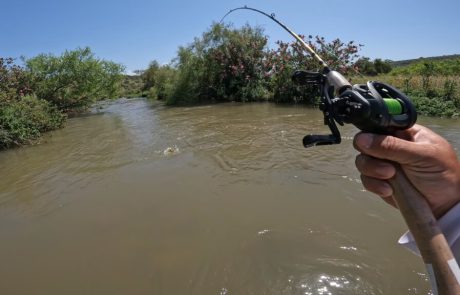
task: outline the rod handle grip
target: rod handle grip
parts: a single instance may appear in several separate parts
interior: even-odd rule
[[[427,268],[428,274],[433,273],[435,278],[430,277],[433,294],[446,295],[460,295],[460,286],[459,282],[460,276],[458,265],[446,240],[437,223],[437,221],[426,199],[412,184],[409,180],[399,164],[394,163],[396,167],[396,174],[388,181],[393,189],[393,197],[409,229],[412,234]]]

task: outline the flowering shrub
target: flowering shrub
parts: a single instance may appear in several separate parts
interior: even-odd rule
[[[0,109],[0,149],[26,144],[33,140],[37,139],[41,133],[61,127],[65,123],[66,116],[62,113],[54,106],[47,101],[38,99],[33,96],[24,96],[22,99],[5,104]]]
[[[0,57],[0,105],[9,101],[16,100],[20,100],[24,96],[32,93],[31,85],[31,78],[29,74],[21,67],[14,63],[14,58],[6,58]]]
[[[315,70],[319,69],[319,63],[315,60],[296,42],[287,43],[279,41],[276,49],[268,49],[267,38],[260,27],[253,28],[247,25],[239,29],[232,29],[229,25],[214,24],[210,29],[188,46],[179,48],[178,55],[174,64],[177,74],[174,81],[169,80],[172,90],[166,98],[169,104],[188,104],[203,101],[246,101],[269,100],[277,102],[292,102],[315,103],[317,96],[317,88],[306,86],[300,87],[293,84],[291,77],[294,71],[300,69]],[[353,70],[354,61],[358,58],[358,51],[361,45],[355,45],[352,41],[346,44],[337,39],[327,44],[324,38],[308,36],[305,40],[333,68],[346,74]]]
[[[298,41],[288,42],[277,41],[277,49],[273,49],[268,52],[266,61],[267,67],[271,69],[267,75],[271,76],[270,90],[273,95],[274,102],[300,102],[310,104],[315,104],[319,95],[317,87],[308,85],[299,87],[292,82],[291,78],[294,71],[298,70],[321,71],[322,65],[307,52]],[[321,56],[331,69],[335,69],[345,75],[354,71],[354,62],[359,57],[357,53],[361,45],[355,45],[353,41],[346,44],[337,39],[334,40],[330,43],[326,43],[324,38],[317,36],[314,39],[311,35],[306,38],[302,34],[300,37],[316,52]]]
[[[266,49],[267,39],[262,33],[262,29],[246,26],[240,29],[232,29],[228,26],[214,24],[209,31],[205,32],[201,38],[197,38],[191,45],[179,49],[178,56],[175,61],[175,67],[178,71],[171,95],[167,101],[172,104],[181,103],[195,103],[201,101],[252,101],[265,98],[267,78],[263,75],[266,71],[263,61],[266,57]]]

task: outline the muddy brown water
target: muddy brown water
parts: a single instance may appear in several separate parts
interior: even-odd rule
[[[354,166],[355,152],[352,147],[352,137],[357,131],[352,125],[341,128],[343,141],[341,145],[304,149],[300,141],[306,133],[326,131],[319,111],[303,107],[232,103],[197,107],[169,108],[140,99],[122,100],[103,104],[89,115],[69,120],[67,127],[47,135],[39,145],[0,152],[0,294],[217,294],[222,295],[245,294],[429,294],[429,285],[420,259],[397,245],[396,240],[406,229],[398,212],[363,189]],[[421,118],[420,122],[431,127],[448,138],[456,147],[460,147],[459,120]]]

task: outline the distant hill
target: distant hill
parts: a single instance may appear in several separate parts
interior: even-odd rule
[[[417,59],[412,59],[395,61],[391,61],[391,65],[394,67],[400,67],[405,66],[422,61],[440,61],[460,58],[460,54],[456,54],[452,55],[448,55],[429,57],[421,57]]]

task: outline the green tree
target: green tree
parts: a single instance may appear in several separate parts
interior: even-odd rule
[[[209,79],[204,81],[204,87],[209,86],[203,91],[217,100],[253,101],[267,98],[266,91],[269,76],[265,75],[268,70],[264,62],[267,55],[267,38],[263,33],[263,29],[256,27],[254,28],[247,25],[239,29],[232,29],[229,27],[215,25],[208,34],[204,36],[204,40],[209,40],[210,45],[205,58],[206,62],[209,66],[207,70]]]
[[[57,108],[47,101],[39,99],[31,93],[34,93],[32,75],[22,67],[16,64],[12,58],[0,58],[0,149],[26,144],[39,137],[41,133],[47,131],[61,127],[64,122],[66,117]]]
[[[273,100],[277,102],[296,102],[315,103],[317,94],[316,87],[299,87],[291,82],[291,77],[294,71],[300,69],[319,70],[319,63],[306,53],[299,43],[295,42],[290,43],[278,42],[278,49],[268,50],[267,45],[267,39],[261,28],[246,25],[239,29],[234,29],[228,25],[214,24],[200,38],[196,38],[190,45],[179,48],[178,55],[173,64],[177,72],[172,80],[172,87],[166,102],[171,104],[196,103],[203,101],[242,101]],[[352,70],[360,45],[355,45],[352,41],[345,44],[338,39],[327,43],[324,38],[309,36],[306,41],[324,58],[331,68],[336,69],[345,74]]]
[[[424,62],[421,67],[419,71],[422,77],[422,87],[427,97],[432,97],[436,96],[436,92],[434,90],[431,85],[431,78],[436,72],[436,66],[434,63],[430,62]]]
[[[155,84],[155,80],[157,72],[160,67],[159,63],[155,60],[154,59],[149,65],[147,69],[143,71],[142,72],[141,76],[144,84],[143,89],[144,90],[148,90],[154,86]]]
[[[176,59],[177,64],[175,66],[177,70],[177,75],[171,90],[171,94],[167,99],[167,103],[172,105],[197,103],[201,101],[202,97],[201,97],[199,80],[201,77],[203,70],[202,61],[193,52],[192,48],[188,47],[180,47],[178,51],[178,56]]]
[[[390,61],[387,60],[383,61],[383,60],[378,58],[374,60],[374,67],[377,74],[384,74],[389,73],[392,69],[392,67]]]
[[[148,97],[150,98],[162,100],[170,97],[174,82],[177,71],[169,65],[165,65],[158,68],[155,75],[155,82],[153,86],[149,89],[149,93]]]
[[[25,61],[26,67],[33,77],[35,93],[38,97],[49,101],[62,110],[67,111],[75,109],[83,109],[87,107],[96,100],[116,97],[118,93],[124,67],[118,64],[96,58],[89,48],[87,47],[70,51],[66,51],[60,56],[56,56],[49,54],[41,54]]]
[[[377,75],[377,71],[376,71],[374,63],[367,57],[362,57],[356,61],[355,66],[359,73],[363,74],[364,75],[374,76]]]
[[[264,86],[265,80],[263,64],[265,57],[265,51],[267,40],[260,28],[253,28],[247,25],[240,29],[233,29],[229,26],[214,24],[210,29],[188,46],[180,48],[174,65],[177,70],[174,84],[168,102],[172,104],[183,103],[194,103],[205,100],[224,101],[251,101],[264,98],[266,90]]]

